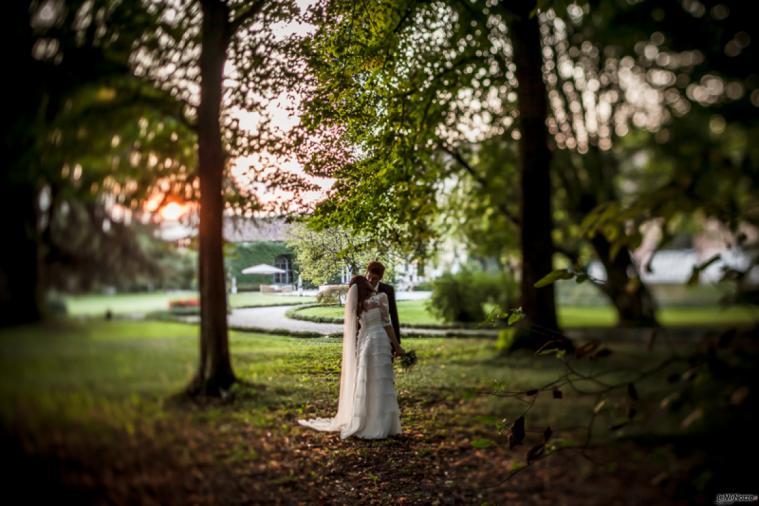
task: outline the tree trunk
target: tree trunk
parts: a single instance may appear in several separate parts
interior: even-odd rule
[[[27,183],[9,183],[4,176],[0,182],[0,212],[2,216],[4,245],[0,250],[0,326],[6,326],[37,322],[43,317],[43,300],[42,277],[39,236],[37,229],[38,216],[36,203],[38,195],[34,187]]]
[[[557,322],[554,285],[536,289],[534,284],[554,269],[552,259],[554,251],[551,234],[553,227],[551,207],[550,156],[546,124],[547,112],[547,94],[542,71],[542,50],[538,19],[530,14],[536,2],[518,2],[507,7],[511,21],[509,26],[518,83],[517,90],[521,139],[519,145],[521,188],[521,243],[522,257],[521,280],[521,304],[526,316],[521,334],[515,342],[515,347],[539,348],[549,341],[558,339],[564,347],[571,347],[571,343],[560,335]]]
[[[226,290],[223,257],[223,241],[222,232],[224,204],[222,190],[225,162],[225,155],[222,143],[220,119],[222,100],[223,72],[229,40],[229,13],[226,4],[218,0],[202,0],[202,43],[200,60],[201,82],[201,96],[198,111],[199,172],[201,201],[199,235],[199,272],[201,315],[200,358],[199,371],[189,390],[191,394],[220,395],[232,385],[236,380],[231,364],[228,339]]]
[[[637,326],[648,327],[657,325],[655,300],[648,288],[640,279],[630,251],[622,247],[615,257],[611,258],[612,245],[602,233],[597,233],[589,240],[599,260],[604,266],[607,276],[607,282],[597,287],[608,297],[617,312],[620,326],[632,327]],[[582,157],[585,169],[588,173],[585,179],[589,183],[583,184],[579,177],[575,177],[575,184],[568,183],[566,188],[574,188],[575,198],[568,201],[569,209],[578,224],[601,203],[618,200],[615,187],[615,177],[620,173],[615,155],[604,155],[597,146],[591,146],[589,152]]]
[[[614,258],[610,258],[611,245],[603,235],[597,234],[590,240],[607,273],[607,282],[598,287],[606,294],[617,311],[619,320],[617,325],[627,327],[647,327],[658,326],[655,300],[645,284],[641,282],[628,248],[621,248]]]
[[[0,326],[4,326],[34,322],[40,320],[43,314],[43,300],[41,252],[38,229],[38,206],[37,175],[39,157],[36,150],[37,113],[43,100],[41,79],[38,70],[38,66],[32,56],[33,36],[29,19],[30,2],[15,1],[5,6],[1,24],[3,41],[6,49],[6,68],[13,69],[13,78],[6,80],[7,100],[0,132],[2,147],[0,174],[0,222],[3,232],[3,246],[0,250]]]

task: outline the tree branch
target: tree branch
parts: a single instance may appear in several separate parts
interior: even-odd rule
[[[464,168],[483,188],[487,188],[489,185],[488,181],[477,172],[463,157],[457,150],[454,150],[441,142],[439,144],[440,148],[450,156]],[[519,226],[520,222],[519,218],[504,204],[497,204],[497,207],[514,225]]]
[[[229,22],[229,33],[230,35],[234,34],[246,23],[256,16],[262,9],[265,3],[265,0],[256,0],[256,1],[249,3],[246,8],[241,9],[241,12],[236,15],[236,17]]]

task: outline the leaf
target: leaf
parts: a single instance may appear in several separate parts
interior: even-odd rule
[[[560,389],[556,388],[553,391],[553,398],[556,399],[562,399],[563,397],[563,393]]]
[[[681,428],[687,428],[699,419],[703,417],[703,409],[699,407],[687,416],[681,423]]]
[[[512,473],[518,471],[526,467],[526,463],[524,462],[519,461],[515,461],[511,463],[510,470]]]
[[[544,442],[548,442],[552,435],[552,431],[550,426],[546,428],[544,432]]]
[[[527,456],[527,460],[528,464],[539,457],[544,453],[545,447],[546,446],[542,443],[534,446],[528,451]]]
[[[682,402],[681,396],[680,392],[674,392],[660,401],[660,408],[663,410],[669,408],[673,409],[673,410],[677,409]]]
[[[749,387],[744,385],[733,391],[730,397],[730,405],[739,405],[743,404],[743,403],[750,393]]]
[[[546,348],[542,348],[535,354],[539,356],[552,355],[557,355],[560,350],[559,348],[551,347],[544,347]]]
[[[605,204],[601,204],[594,209],[584,217],[580,224],[580,235],[583,237],[592,238],[601,220],[601,215],[606,205]]]
[[[542,278],[534,284],[534,287],[539,288],[546,286],[555,282],[561,279],[570,279],[575,276],[569,270],[565,269],[556,269]]]
[[[523,442],[525,436],[524,421],[524,416],[519,416],[521,417],[517,418],[510,429],[509,436],[509,448],[512,449]]]
[[[627,391],[628,395],[633,401],[637,401],[639,399],[637,391],[633,383],[629,383],[628,386]]]
[[[473,448],[482,449],[490,447],[496,444],[493,440],[485,438],[475,439],[471,444]]]
[[[682,375],[682,380],[687,381],[691,381],[694,379],[698,372],[698,366],[694,366],[685,371]]]
[[[526,316],[521,307],[519,307],[509,312],[507,321],[507,325],[511,326],[520,321],[524,319]]]

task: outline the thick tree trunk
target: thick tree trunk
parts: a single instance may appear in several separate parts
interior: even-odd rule
[[[589,241],[607,272],[607,281],[598,287],[608,298],[617,311],[619,325],[627,327],[644,327],[657,326],[655,299],[645,284],[641,281],[630,251],[622,247],[615,257],[611,258],[612,245],[602,233],[596,233]],[[589,172],[584,185],[579,177],[574,178],[575,184],[569,183],[567,188],[574,188],[575,199],[569,199],[568,205],[577,223],[581,222],[586,216],[601,203],[616,200],[615,176],[620,172],[614,155],[605,154],[596,146],[591,146],[589,151],[583,158],[583,167]]]
[[[558,330],[554,288],[552,284],[542,288],[535,288],[534,284],[553,270],[552,259],[554,251],[551,234],[553,227],[551,207],[550,156],[546,124],[547,110],[547,91],[543,80],[541,40],[537,16],[530,17],[530,13],[535,6],[535,2],[519,2],[505,6],[510,14],[510,31],[518,84],[517,90],[521,139],[519,145],[521,188],[521,241],[522,257],[521,280],[521,303],[526,316],[521,336],[515,343],[515,347],[539,348],[550,340],[559,339],[564,346],[571,347],[571,343],[562,338]]]
[[[597,234],[590,240],[607,273],[607,280],[605,284],[600,285],[601,290],[606,294],[618,312],[618,325],[626,327],[646,327],[659,326],[656,317],[656,304],[653,296],[646,285],[640,281],[633,261],[629,251],[625,248],[620,249],[614,258],[611,258],[611,245],[604,236]]]
[[[5,81],[7,100],[0,132],[2,145],[0,173],[0,221],[2,225],[3,245],[0,249],[0,326],[35,322],[42,318],[43,291],[42,286],[41,252],[38,229],[38,195],[36,179],[39,158],[35,153],[37,115],[42,99],[42,84],[32,52],[33,39],[29,18],[30,2],[16,1],[5,6],[1,26],[2,37],[6,51],[6,67],[13,70],[13,78]]]
[[[37,229],[38,216],[36,203],[38,194],[30,183],[9,183],[4,176],[0,182],[0,212],[2,216],[4,245],[0,250],[0,326],[6,326],[37,322],[43,317],[43,293],[39,235]]]
[[[199,273],[201,308],[200,362],[198,374],[188,390],[195,394],[219,395],[233,384],[236,380],[231,364],[228,340],[226,286],[223,259],[223,241],[222,232],[224,203],[222,189],[225,161],[225,155],[222,143],[220,119],[222,100],[223,72],[229,40],[229,13],[226,4],[218,0],[203,0],[202,45],[200,60],[201,80],[201,97],[198,112],[199,173],[201,200],[199,235]]]

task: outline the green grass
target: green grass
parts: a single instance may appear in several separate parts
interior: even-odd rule
[[[234,387],[232,401],[177,404],[166,400],[188,383],[197,365],[198,327],[164,322],[87,319],[0,330],[0,429],[59,465],[59,454],[75,467],[79,458],[88,466],[127,462],[105,468],[107,479],[125,472],[139,473],[126,484],[142,483],[147,464],[152,472],[161,474],[163,467],[185,477],[202,466],[205,485],[213,486],[218,494],[229,481],[206,482],[207,473],[246,466],[243,476],[263,476],[264,486],[277,487],[294,479],[308,478],[314,487],[331,487],[338,483],[321,479],[321,474],[298,475],[296,471],[316,458],[319,471],[339,464],[340,475],[356,481],[368,462],[398,457],[398,466],[413,458],[412,467],[433,466],[453,475],[460,467],[443,458],[498,457],[498,470],[519,460],[518,451],[506,453],[506,427],[523,414],[531,444],[540,439],[546,426],[553,428],[555,444],[579,444],[597,397],[574,392],[594,388],[580,378],[562,387],[563,398],[555,400],[549,392],[541,393],[529,409],[529,401],[497,394],[539,387],[558,379],[566,370],[555,357],[518,353],[502,357],[496,350],[496,340],[478,339],[429,338],[404,340],[404,347],[417,353],[420,362],[410,371],[395,370],[404,437],[376,442],[339,441],[336,435],[319,435],[297,425],[296,418],[333,415],[339,390],[341,341],[333,338],[305,339],[237,332],[229,333],[235,373],[245,382]],[[603,372],[603,382],[623,385],[617,400],[611,399],[594,421],[594,442],[607,438],[610,426],[626,413],[625,388],[640,372],[660,362],[671,350],[662,345],[647,353],[645,343],[632,341],[609,343],[614,353],[600,361],[574,361],[573,367],[587,376]],[[659,401],[666,393],[668,374],[684,372],[687,364],[678,363],[660,371],[656,381],[635,381],[643,410],[651,408],[656,415],[631,429],[671,435],[687,413],[659,414]],[[169,481],[163,486],[183,490],[186,483]],[[724,399],[725,386],[718,386],[714,398]],[[401,474],[411,470],[392,465]]]
[[[102,425],[130,430],[136,423],[145,423],[165,417],[164,400],[187,384],[197,366],[197,326],[159,322],[84,320],[69,320],[44,325],[0,331],[0,418],[5,425],[36,427],[74,425],[90,430]],[[559,375],[562,365],[556,360],[525,355],[498,357],[494,340],[472,339],[429,338],[408,340],[403,344],[417,353],[420,362],[409,372],[397,370],[396,383],[404,409],[404,424],[434,433],[448,431],[452,425],[463,431],[489,432],[505,414],[518,412],[524,406],[516,400],[472,395],[476,390],[486,388],[525,389],[549,382]],[[286,432],[294,429],[293,417],[333,411],[338,392],[341,341],[333,338],[305,339],[234,332],[230,336],[234,367],[239,377],[255,387],[241,387],[240,400],[231,411],[222,411],[231,420],[259,427],[283,427]],[[586,414],[549,401],[535,406],[533,413],[544,423],[563,425]],[[223,416],[220,410],[203,411],[202,417]],[[482,417],[478,423],[465,420],[472,415]],[[466,409],[447,409],[467,401]],[[615,354],[613,360],[627,360]]]
[[[426,307],[427,300],[416,300],[412,301],[397,301],[399,317],[402,324],[421,325],[443,325],[445,322],[431,313]],[[338,306],[315,306],[297,311],[297,314],[312,317],[332,319],[336,322],[342,322],[344,309]]]
[[[0,415],[6,424],[58,424],[71,423],[92,427],[101,424],[127,427],[139,421],[162,416],[164,399],[182,389],[194,373],[197,357],[197,326],[157,322],[87,320],[67,321],[0,332]],[[240,377],[264,388],[227,415],[253,425],[278,425],[286,414],[313,413],[333,409],[338,390],[341,341],[332,338],[304,339],[232,332],[230,338],[235,370]],[[491,362],[495,354],[495,342],[486,340],[435,339],[416,339],[405,345],[418,353],[419,363],[411,372],[398,372],[396,382],[401,396],[420,403],[408,413],[411,422],[443,424],[450,423],[425,411],[424,404],[441,398],[457,399],[468,389],[499,384],[522,388],[547,380],[556,373],[551,367],[535,366],[534,361],[516,358],[507,363]]]
[[[745,306],[723,308],[718,306],[710,306],[706,307],[668,307],[660,309],[657,315],[661,324],[667,326],[711,326],[734,325],[746,325],[755,323],[759,320],[755,311],[751,307]],[[565,307],[559,309],[559,317],[560,325],[567,327],[601,327],[617,325],[617,315],[611,307]]]
[[[717,306],[707,306],[705,307],[666,307],[660,310],[658,315],[661,323],[668,326],[679,326],[740,325],[756,323],[759,319],[752,307],[734,307],[724,308]],[[612,326],[616,324],[617,318],[613,308],[609,306],[593,307],[559,307],[559,322],[564,327],[601,327]],[[423,325],[440,325],[444,322],[429,312],[426,308],[426,301],[398,301],[399,318],[402,324]],[[299,310],[297,314],[325,318],[331,318],[340,323],[343,317],[343,309],[335,306],[318,306]]]
[[[117,294],[113,295],[94,294],[65,296],[64,299],[70,316],[101,316],[109,309],[115,314],[144,313],[168,310],[169,301],[176,299],[191,298],[199,297],[196,292],[188,291],[178,291],[174,292],[138,293]],[[241,292],[230,296],[230,303],[232,307],[257,306],[314,302],[314,297],[299,297],[295,295],[283,295],[255,292]]]

